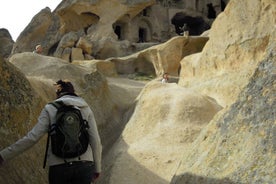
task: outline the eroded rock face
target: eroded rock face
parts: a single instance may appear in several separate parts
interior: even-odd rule
[[[274,25],[269,24],[270,20],[275,20],[274,16],[276,7],[272,1],[240,1],[232,0],[229,4],[224,13],[218,17],[210,31],[210,40],[206,45],[202,53],[190,56],[183,59],[181,63],[183,70],[181,74],[180,84],[205,94],[209,94],[217,100],[226,108],[213,119],[203,131],[187,152],[184,152],[181,165],[171,183],[195,183],[218,184],[223,183],[227,184],[240,183],[276,183],[275,166],[275,132],[275,97],[276,61],[275,56],[276,38]],[[223,27],[224,23],[226,29],[218,30],[218,26]],[[254,7],[257,11],[249,11]]]
[[[100,73],[101,69],[97,72],[97,66],[90,66],[83,67],[82,65],[72,64],[58,58],[46,56],[25,52],[26,53],[15,54],[10,58],[10,62],[20,69],[28,78],[33,86],[37,91],[47,102],[53,100],[55,97],[53,86],[52,84],[59,79],[67,79],[73,82],[77,94],[83,97],[91,107],[95,115],[95,116],[104,147],[113,143],[122,131],[121,128],[122,124],[121,120],[123,114],[131,103],[128,106],[122,105],[113,99],[113,95],[108,86],[107,80],[104,75]],[[120,127],[118,131],[111,133],[114,129]],[[100,66],[98,66],[100,68],[105,68]]]
[[[276,178],[275,151],[276,153],[275,140],[276,102],[275,98],[276,90],[276,67],[275,44],[274,44],[266,58],[261,62],[250,80],[248,84],[240,94],[237,101],[210,123],[183,156],[183,160],[181,166],[178,170],[177,175],[171,183],[195,183],[218,184],[223,183],[227,184],[238,183],[276,183]]]
[[[59,30],[60,28],[60,24],[59,17],[56,15],[51,13],[51,11],[48,7],[44,9],[43,9],[36,15],[34,17],[17,39],[12,51],[12,54],[16,53],[27,52],[32,52],[35,48],[36,45],[41,44],[43,48],[43,50],[42,54],[46,55],[50,55],[55,44],[58,43],[61,38],[62,34]]]
[[[0,29],[0,55],[5,58],[7,58],[10,54],[12,50],[14,42],[8,30],[4,29]]]
[[[0,61],[0,72],[1,76],[0,81],[0,117],[1,121],[0,126],[0,150],[13,143],[19,138],[23,136],[26,132],[32,128],[36,121],[44,102],[33,89],[24,75],[10,63],[6,61],[5,62],[1,56]],[[7,183],[11,184],[20,183],[26,184],[31,183],[46,183],[47,179],[45,171],[42,167],[42,159],[37,159],[37,155],[43,159],[43,152],[45,145],[43,140],[41,143],[37,145],[30,151],[26,151],[26,153],[5,164],[5,166],[0,168],[0,183]]]
[[[86,54],[90,55],[95,54],[93,56],[99,55],[99,49],[107,45],[103,44],[97,51],[98,41],[108,39],[118,40],[113,28],[113,24],[123,17],[128,17],[129,20],[134,17],[146,7],[153,4],[156,1],[148,0],[123,3],[115,0],[105,0],[100,2],[98,1],[86,1],[80,0],[78,1],[62,1],[58,7],[53,12],[48,8],[43,9],[36,15],[25,29],[19,36],[13,49],[13,53],[19,53],[33,50],[37,44],[41,44],[43,48],[43,55],[53,55],[62,58],[64,50],[68,51],[67,46],[71,49],[76,48],[81,48],[84,55]],[[69,32],[77,35],[76,39],[72,44],[64,42],[65,38]],[[94,50],[89,49],[94,43],[96,46]],[[110,11],[107,7],[112,7],[112,11]],[[84,48],[84,44],[83,40],[87,40]],[[71,63],[70,57],[66,57],[70,61]],[[100,58],[105,57],[102,54]]]
[[[249,79],[255,70],[259,62],[262,61],[266,54],[269,43],[273,41],[271,36],[275,30],[275,26],[269,22],[275,20],[275,14],[276,4],[269,1],[261,2],[257,0],[249,1],[240,1],[232,0],[227,6],[224,12],[219,15],[213,24],[209,34],[210,39],[207,43],[200,55],[185,57],[181,62],[181,69],[179,85],[192,88],[216,99],[224,106],[229,105],[235,101],[239,93],[244,86],[247,85]],[[252,9],[258,9],[258,11],[251,12]]]
[[[79,0],[77,1],[69,1],[63,2],[59,5],[55,11],[60,17],[64,32],[80,30],[78,29],[82,28],[86,28],[88,32],[89,37],[93,40],[100,40],[103,36],[108,37],[116,37],[112,27],[112,24],[119,20],[124,18],[129,19],[134,17],[146,7],[155,3],[155,1],[151,0],[130,1],[122,2],[115,0],[93,1],[87,1]],[[93,33],[90,34],[91,28],[89,29],[91,25],[93,29]],[[108,7],[112,7],[112,12]]]
[[[45,99],[51,99],[53,92],[50,92],[53,81],[60,78],[70,78],[76,85],[76,90],[88,101],[95,113],[105,148],[104,171],[98,183],[106,184],[165,183],[219,184],[254,183],[275,183],[275,105],[275,78],[276,38],[274,28],[270,21],[275,19],[275,3],[270,0],[266,1],[248,0],[242,1],[232,0],[225,12],[218,17],[210,32],[210,41],[205,45],[208,38],[198,37],[177,37],[163,44],[124,58],[111,59],[106,63],[102,61],[68,63],[60,59],[29,53],[23,53],[12,57],[11,62],[19,68],[27,77],[32,87]],[[156,72],[156,76],[168,70],[172,74],[176,74],[179,70],[179,60],[186,56],[181,62],[181,73],[179,85],[175,84],[165,84],[155,81],[146,86],[136,102],[131,104],[138,90],[130,99],[124,83],[108,86],[108,82],[99,71],[95,71],[98,67],[108,75],[114,75],[114,64],[118,71],[137,71]],[[26,175],[25,183],[33,183],[33,176],[43,180],[44,176],[40,171],[34,176],[31,172],[39,161],[32,158],[32,165],[19,173],[13,168],[26,164],[21,159],[5,171],[0,173],[0,183],[5,183],[7,179],[15,177],[16,183],[22,183],[19,178]],[[21,96],[11,108],[16,108],[18,104],[25,110],[24,102],[29,103],[28,95],[18,89],[28,90],[31,86],[23,80],[23,87],[18,81],[14,82],[21,88],[12,87]],[[11,82],[10,74],[0,69],[3,79],[0,84],[4,89],[2,94],[8,98],[7,83]],[[113,144],[126,122],[128,123],[119,140]],[[10,139],[10,133],[0,127],[4,133],[5,141]],[[5,111],[5,107],[11,102],[4,102],[0,109]],[[66,54],[71,53],[71,48],[66,48]],[[15,115],[4,118],[6,122]],[[29,117],[20,114],[25,120]],[[226,107],[217,114],[222,106]],[[93,31],[92,26],[87,32]],[[37,183],[47,183],[41,180]],[[104,53],[108,52],[109,46]],[[22,124],[17,126],[26,126]]]
[[[180,69],[180,62],[183,57],[195,53],[200,52],[208,40],[208,37],[187,37],[179,36],[173,38],[166,42],[149,48],[132,55],[126,57],[120,58],[114,58],[108,59],[115,63],[116,69],[119,74],[129,74],[137,72],[159,76],[163,76],[163,73],[168,73],[172,76],[178,76]]]
[[[175,83],[163,84],[158,81],[154,81],[147,84],[137,99],[137,103],[135,109],[126,126],[121,137],[110,152],[106,158],[104,175],[99,183],[110,183],[131,184],[145,183],[162,184],[168,183],[175,171],[176,166],[182,158],[182,151],[186,150],[187,146],[193,142],[198,135],[200,131],[213,117],[221,108],[214,100],[206,96],[201,95],[188,89],[180,87]]]
[[[71,52],[74,52],[74,48],[81,48],[83,56],[76,59],[82,58],[87,59],[95,58],[98,59],[105,59],[109,57],[118,57],[125,56],[140,51],[139,47],[147,47],[158,43],[162,43],[175,36],[181,34],[180,28],[186,22],[190,28],[190,35],[198,35],[210,27],[213,20],[207,19],[207,8],[206,4],[211,2],[206,0],[200,2],[183,0],[179,1],[158,1],[152,0],[130,1],[107,0],[95,1],[87,1],[81,0],[75,1],[62,1],[56,9],[52,11],[48,8],[41,10],[24,30],[17,40],[12,53],[18,53],[28,51],[32,51],[37,44],[41,44],[43,48],[43,54],[62,58],[70,62],[76,58],[70,59]],[[77,35],[76,41],[68,47],[63,47],[65,38],[69,32]],[[220,7],[222,1],[212,0],[212,5],[216,10],[218,15],[221,12]],[[185,17],[175,18],[178,14],[182,15]],[[191,21],[188,17],[195,19]],[[108,7],[112,7],[112,12]],[[129,42],[128,45],[125,41]]]

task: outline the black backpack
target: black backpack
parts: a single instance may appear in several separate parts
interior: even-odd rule
[[[66,105],[61,101],[57,101],[49,103],[57,108],[56,122],[49,126],[48,136],[46,148],[46,152],[44,162],[44,169],[46,164],[46,155],[48,151],[49,141],[49,135],[51,138],[51,143],[52,153],[57,156],[63,158],[66,163],[65,159],[77,157],[86,152],[89,142],[88,134],[87,130],[89,127],[87,121],[83,119],[80,110],[70,105]]]

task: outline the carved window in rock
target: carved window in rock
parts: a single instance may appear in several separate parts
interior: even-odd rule
[[[149,13],[147,8],[143,10],[142,13],[143,16],[149,16]]]
[[[146,28],[144,28],[140,27],[138,32],[139,40],[139,41],[137,42],[142,43],[147,41],[147,32]]]
[[[142,18],[138,24],[138,28],[137,32],[138,36],[138,41],[139,43],[148,42],[152,40],[152,26],[150,22],[146,19]]]
[[[125,31],[126,27],[125,29],[125,24],[117,23],[118,24],[114,24],[113,27],[114,32],[117,36],[118,40],[122,40],[126,39]]]
[[[118,40],[121,40],[122,39],[121,30],[121,26],[117,25],[116,24],[114,31],[118,38]]]

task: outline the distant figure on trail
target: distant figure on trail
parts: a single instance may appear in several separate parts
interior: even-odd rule
[[[221,0],[221,11],[225,11],[224,10],[226,6],[226,2],[225,4],[224,0]]]
[[[185,22],[183,26],[179,28],[182,32],[182,35],[188,37],[189,35],[189,29],[187,24]]]
[[[40,45],[36,45],[35,50],[34,49],[33,53],[42,54],[43,49],[42,46],[43,45],[38,44]]]
[[[212,3],[208,3],[207,5],[208,11],[208,15],[206,16],[210,19],[215,19],[216,17],[216,12],[214,8]]]
[[[76,94],[72,83],[66,80],[58,80],[54,85],[57,97],[55,100],[45,105],[39,117],[36,125],[22,138],[13,144],[0,151],[0,166],[3,166],[4,162],[12,159],[33,146],[48,132],[48,136],[43,167],[45,167],[47,159],[48,160],[49,170],[48,174],[49,184],[89,184],[94,183],[96,179],[100,176],[101,170],[101,162],[102,146],[97,127],[94,115],[87,102]]]
[[[163,76],[162,80],[160,81],[163,83],[168,83],[169,81],[169,77],[168,73],[164,73]]]

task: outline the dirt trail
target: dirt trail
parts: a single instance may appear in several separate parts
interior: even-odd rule
[[[126,78],[119,77],[117,78],[107,78],[108,83],[110,90],[111,93],[115,102],[116,103],[122,105],[124,109],[125,108],[132,104],[141,91],[148,82],[149,81],[139,81]]]

